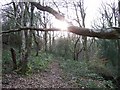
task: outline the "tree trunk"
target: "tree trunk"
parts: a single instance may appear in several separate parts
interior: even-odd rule
[[[33,32],[33,36],[36,46],[36,54],[34,55],[38,56],[39,54],[39,41],[37,41],[35,34],[35,32]]]
[[[13,62],[13,70],[17,69],[17,65],[16,58],[16,53],[14,49],[12,48],[10,49],[11,53]]]
[[[84,55],[83,53],[84,57],[84,60],[88,61],[89,60],[88,56],[87,43],[87,37],[86,36],[84,37],[83,35],[83,51]]]
[[[29,45],[28,40],[29,42],[28,37],[28,31],[22,31],[22,46],[21,51],[22,49],[21,53],[21,57],[20,66],[20,71],[19,69],[20,73],[25,74],[26,74],[27,69],[28,57],[29,53],[28,55]],[[27,3],[25,2],[21,2],[21,7],[20,5],[21,9],[22,13],[21,11],[22,15],[21,22],[21,26],[25,27],[26,25],[27,20],[26,22],[27,19],[26,15],[27,15],[26,11],[27,7]],[[23,5],[25,5],[25,8],[23,8]]]
[[[45,47],[45,52],[47,52],[47,31],[45,31],[44,35]]]
[[[78,52],[77,49],[76,51],[78,42],[80,39],[80,37],[78,37],[74,45],[74,50],[73,54],[74,54],[73,58],[74,60],[78,60],[78,55],[77,52]]]

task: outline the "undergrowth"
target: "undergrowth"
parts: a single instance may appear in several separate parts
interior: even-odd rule
[[[2,73],[10,73],[12,71],[13,67],[13,65],[10,51],[8,50],[3,50],[2,53]]]
[[[64,72],[64,77],[62,78],[66,78],[64,79],[69,80],[74,79],[76,82],[78,86],[78,87],[89,88],[114,88],[114,86],[112,82],[113,81],[108,80],[110,81],[103,80],[105,79],[97,73],[96,72],[93,68],[95,67],[93,66],[96,66],[95,68],[97,69],[96,67],[98,66],[96,65],[98,64],[94,63],[91,65],[89,64],[93,62],[80,61],[76,61],[68,59],[66,60],[62,59],[60,62],[61,64],[61,68],[62,68]],[[103,71],[99,71],[99,69],[98,72],[102,72]]]
[[[53,59],[54,58],[52,54],[46,53],[40,53],[39,56],[35,56],[35,52],[32,52],[28,59],[29,60],[27,66],[28,64],[28,68],[26,73],[27,75],[30,74],[34,73],[39,72],[46,69],[48,66],[48,65]],[[15,72],[18,70],[13,70],[13,62],[11,56],[11,54],[9,50],[3,50],[2,55],[2,72],[3,74],[6,73],[10,73]],[[17,60],[17,64],[19,64],[20,56],[20,54],[16,51]]]

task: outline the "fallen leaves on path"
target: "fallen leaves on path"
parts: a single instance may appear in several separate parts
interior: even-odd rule
[[[74,86],[75,85],[69,84],[69,82],[64,80],[62,77],[63,73],[61,68],[60,67],[59,62],[56,60],[52,62],[49,66],[47,70],[42,72],[33,74],[29,76],[22,76],[15,74],[7,74],[3,75],[3,86],[1,87],[6,88],[70,88]]]

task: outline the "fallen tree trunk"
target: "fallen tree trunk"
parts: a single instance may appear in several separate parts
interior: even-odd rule
[[[97,37],[97,38],[101,38],[101,39],[120,39],[120,28],[114,27],[113,28],[108,28],[110,31],[107,31],[105,32],[105,31],[104,32],[98,32],[98,31],[100,31],[100,30],[96,30],[96,31],[95,30],[89,29],[88,28],[80,28],[81,27],[71,26],[71,27],[68,27],[68,31],[77,34],[77,35],[82,35],[82,36]],[[96,32],[97,31],[97,32]]]
[[[79,35],[91,37],[95,37],[103,39],[120,39],[120,28],[116,27],[110,28],[109,27],[110,31],[102,32],[98,32],[98,29],[97,32],[91,29],[78,27],[76,26],[71,26],[67,28],[69,29],[67,30],[63,30],[65,31],[73,33]],[[6,31],[4,31],[1,33],[0,34],[9,33],[14,32],[18,32],[24,30],[29,30],[44,31],[62,31],[60,29],[54,28],[47,29],[39,28],[30,28],[26,27],[28,28],[22,28]]]
[[[77,27],[75,26],[70,26],[69,28],[68,26],[68,31],[76,34],[79,35],[85,36],[94,37],[105,39],[120,39],[120,28],[111,28],[109,29],[114,29],[116,30],[112,30],[108,32],[96,32],[90,29]],[[48,6],[43,6],[39,3],[35,2],[31,2],[31,4],[35,6],[36,8],[40,10],[45,11],[53,15],[53,17],[54,15],[56,19],[63,20],[67,22],[69,22],[65,19],[64,15],[61,14],[56,11],[52,8]],[[52,30],[51,28],[52,31],[56,31],[56,29]],[[57,31],[59,31],[58,29]]]

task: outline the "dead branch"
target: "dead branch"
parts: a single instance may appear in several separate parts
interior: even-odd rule
[[[2,33],[0,33],[1,34],[10,33],[15,32],[19,32],[25,30],[26,31],[27,30],[31,30],[36,31],[34,30],[39,31],[62,31],[60,29],[54,28],[46,29],[40,28],[36,28],[24,27],[25,28],[13,29],[6,31],[2,31]]]

